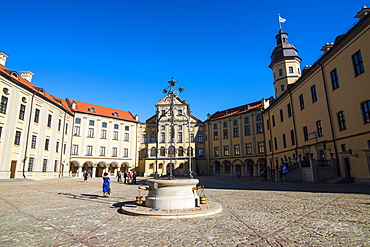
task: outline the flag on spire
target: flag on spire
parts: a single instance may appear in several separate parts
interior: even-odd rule
[[[287,20],[279,16],[279,22],[281,23],[283,23]]]

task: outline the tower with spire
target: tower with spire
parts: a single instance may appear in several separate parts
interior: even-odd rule
[[[300,64],[302,60],[298,55],[298,51],[293,45],[288,42],[288,33],[284,32],[280,27],[279,33],[275,36],[277,44],[272,53],[271,58],[271,62],[269,66],[272,69],[274,85],[275,95],[276,98],[283,94],[289,85],[294,83],[301,75]]]

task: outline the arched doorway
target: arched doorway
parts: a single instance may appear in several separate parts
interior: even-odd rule
[[[221,165],[219,161],[214,161],[212,165],[212,169],[211,174],[214,175],[221,175]]]
[[[78,161],[71,161],[70,164],[69,172],[69,176],[73,177],[77,177],[78,175],[79,167],[80,165]]]
[[[256,170],[254,166],[254,161],[251,159],[246,159],[244,163],[246,167],[246,173],[249,174],[257,175],[256,172]]]
[[[233,169],[234,167],[233,171],[233,175],[237,174],[235,173],[239,171],[242,175],[243,174],[242,167],[242,161],[240,160],[236,160],[234,161],[233,162]]]
[[[224,172],[223,176],[224,175],[232,175],[231,168],[231,162],[227,160],[223,162]]]
[[[96,167],[96,172],[95,177],[102,177],[104,172],[105,172],[105,170],[107,167],[107,163],[103,162],[99,162]]]
[[[93,174],[93,163],[89,161],[87,162],[85,162],[82,167],[82,172],[87,171],[90,175],[92,178]]]
[[[259,176],[261,172],[263,169],[266,169],[267,172],[267,162],[265,158],[261,158],[257,160],[258,172]]]

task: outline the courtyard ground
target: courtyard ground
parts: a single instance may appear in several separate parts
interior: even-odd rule
[[[138,193],[138,185],[119,184],[112,177],[112,195],[108,198],[102,197],[101,188],[102,178],[94,178],[85,183],[79,178],[65,178],[37,181],[26,181],[2,180],[0,196],[0,246],[184,246],[370,246],[370,184],[326,184],[262,182],[256,177],[253,182],[244,177],[238,181],[233,177],[213,177],[197,177],[200,181],[199,185],[204,185],[207,201],[219,202],[223,207],[223,211],[215,216],[186,219],[155,219],[139,216],[130,216],[121,213],[120,208],[123,204],[133,202]],[[138,183],[145,183],[145,178],[139,178]]]

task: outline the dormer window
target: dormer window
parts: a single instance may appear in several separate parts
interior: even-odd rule
[[[118,117],[118,113],[117,112],[113,112],[112,115],[116,117]]]
[[[91,112],[95,112],[95,108],[93,107],[91,107],[87,109],[89,110],[87,111]]]
[[[14,71],[11,72],[11,76],[12,76],[18,79],[18,73]]]

